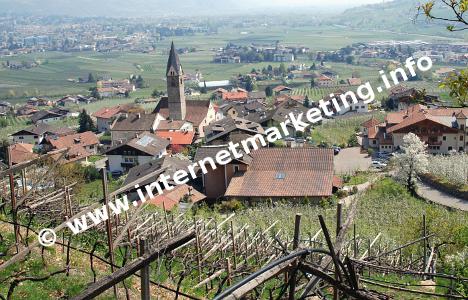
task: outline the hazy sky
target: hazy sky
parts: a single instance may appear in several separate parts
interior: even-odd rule
[[[266,12],[279,9],[284,10],[303,12],[304,7],[327,9],[343,9],[364,4],[375,3],[382,3],[384,0],[174,0],[170,1],[164,0],[0,0],[0,6],[5,12],[41,14],[46,15],[50,14],[91,15],[128,16],[146,16],[166,14],[224,14],[235,12]]]

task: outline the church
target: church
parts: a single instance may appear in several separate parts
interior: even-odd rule
[[[156,107],[151,114],[122,114],[113,123],[111,127],[112,144],[115,145],[134,138],[139,134],[146,131],[153,133],[163,132],[165,136],[170,136],[171,132],[193,132],[197,138],[203,138],[205,135],[205,127],[215,121],[216,113],[213,105],[210,100],[187,100],[185,95],[184,72],[177,52],[173,43],[172,43],[166,69],[167,87],[167,96],[162,97]]]
[[[214,108],[210,101],[211,100],[187,100],[185,96],[184,73],[178,54],[173,43],[172,43],[166,70],[167,86],[167,96],[161,98],[153,113],[158,114],[165,119],[165,122],[161,122],[163,126],[174,121],[185,121],[191,123],[196,133],[200,137],[204,137],[204,128],[212,122],[215,121],[216,113]]]

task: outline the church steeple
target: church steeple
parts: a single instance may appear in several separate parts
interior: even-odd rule
[[[175,48],[174,43],[175,42],[172,42],[168,61],[167,66],[166,75],[169,76],[179,75],[183,75],[183,72],[182,67],[180,63],[179,57]]]
[[[183,70],[177,53],[173,41],[172,43],[167,65],[166,75],[167,79],[167,88],[169,111],[170,119],[175,120],[185,120],[186,114],[186,110],[185,89],[184,85]]]

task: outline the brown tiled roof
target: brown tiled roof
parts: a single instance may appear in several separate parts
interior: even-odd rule
[[[203,121],[206,117],[208,113],[210,105],[210,100],[186,100],[186,116],[185,120],[192,123],[198,127]],[[167,97],[163,97],[159,102],[155,109],[154,109],[153,113],[157,113],[161,114],[165,119],[169,118],[168,99]]]
[[[208,157],[210,157],[216,162],[215,158],[218,152],[222,150],[228,150],[228,147],[224,145],[217,145],[215,146],[204,146],[197,148],[196,155],[195,153],[194,161],[197,162],[201,161]],[[252,158],[250,155],[244,154],[244,152],[243,151],[239,149],[239,153],[243,154],[245,155],[241,158],[236,160],[246,164],[250,164],[252,162]],[[231,159],[235,159],[234,155],[231,155]]]
[[[139,179],[148,175],[155,172],[154,178],[151,178],[141,183],[140,182],[140,186],[153,182],[162,172],[170,176],[178,170],[187,169],[188,166],[192,164],[190,160],[184,160],[174,157],[165,156],[159,159],[153,160],[147,163],[131,168],[124,182],[124,186],[134,182]]]
[[[297,148],[264,148],[256,151],[251,154],[253,159],[248,171],[242,175],[232,178],[231,182],[226,192],[226,196],[231,197],[324,197],[332,195],[333,177],[333,149]]]
[[[103,108],[94,113],[93,116],[97,118],[108,119],[109,119],[115,116],[122,111],[122,107],[120,106],[114,106],[116,107],[107,108]]]
[[[206,196],[188,185],[184,184],[176,187],[171,191],[166,191],[163,195],[154,197],[148,201],[151,204],[170,211],[187,195],[190,195],[190,199],[192,203],[196,203],[206,198]]]
[[[281,85],[279,86],[278,86],[274,88],[273,89],[274,92],[279,92],[286,89],[286,90],[290,90],[291,91],[292,89],[286,86],[282,85]]]
[[[252,135],[260,134],[264,134],[264,130],[262,126],[258,123],[247,120],[247,119],[226,117],[222,119],[207,126],[205,132],[205,137],[207,142],[210,142],[231,133],[232,131],[239,130]]]
[[[364,128],[369,128],[377,126],[380,122],[374,117],[372,117],[372,118],[368,120],[361,124],[361,126],[366,127]]]
[[[115,120],[112,126],[111,131],[135,131],[137,132],[150,131],[153,129],[153,125],[156,119],[156,114],[127,114],[126,116],[122,116]]]
[[[33,153],[33,149],[34,145],[30,144],[15,144],[8,147],[12,166],[13,165],[29,161],[34,159],[38,157],[37,153]]]
[[[447,126],[447,125],[441,122],[433,116],[424,111],[420,112],[418,112],[410,115],[405,118],[404,120],[397,124],[387,129],[388,130],[386,131],[390,133],[406,127],[420,122],[426,120],[430,120],[436,123],[438,123],[442,125]]]
[[[158,125],[157,130],[161,130],[165,131],[172,130],[180,130],[186,123],[186,121],[180,120],[161,120]]]
[[[133,139],[124,143],[116,145],[105,152],[108,153],[126,145],[143,152],[149,155],[154,156],[158,155],[161,151],[165,150],[170,144],[168,140],[159,137],[151,133],[147,132],[143,132]]]
[[[17,132],[12,134],[12,136],[15,135],[22,133],[20,132],[25,132],[30,133],[33,135],[41,135],[47,132],[61,136],[74,133],[77,132],[73,129],[66,127],[57,128],[57,127],[45,124],[40,123],[40,124],[35,125],[21,130]]]
[[[92,132],[87,132],[74,134],[60,137],[56,139],[49,138],[49,141],[53,148],[58,150],[71,147],[78,146],[84,147],[99,144],[99,141],[96,135]]]

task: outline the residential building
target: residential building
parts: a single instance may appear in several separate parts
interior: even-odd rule
[[[80,152],[81,154],[82,150],[77,148],[82,148],[91,155],[97,154],[98,151],[99,141],[96,135],[92,132],[88,131],[89,132],[78,133],[57,137],[48,137],[44,140],[42,144],[45,151],[49,151],[66,149],[70,149],[74,148],[76,153]]]
[[[156,131],[155,135],[161,138],[167,139],[170,144],[169,148],[171,153],[174,154],[182,152],[185,148],[189,146],[193,143],[195,135],[195,131]]]
[[[274,94],[278,96],[278,95],[289,94],[287,95],[291,94],[292,90],[293,89],[286,86],[281,85],[274,88],[273,89]]]
[[[134,107],[131,105],[118,105],[118,106],[107,108],[103,108],[99,110],[92,114],[96,119],[96,125],[98,132],[109,132],[113,123],[118,116],[123,113],[127,113]]]
[[[120,143],[134,138],[138,134],[142,132],[154,132],[158,126],[158,122],[165,119],[157,114],[125,113],[116,118],[110,129],[111,135],[112,145],[116,145]]]
[[[245,139],[258,134],[265,135],[265,132],[263,128],[260,124],[240,118],[234,117],[226,117],[207,126],[206,131],[205,140],[207,144],[214,145],[226,144],[231,141],[235,143],[238,143]]]
[[[312,148],[264,148],[250,153],[251,161],[246,171],[237,173],[231,180],[225,193],[225,197],[229,198],[253,201],[264,199],[277,199],[300,200],[306,199],[318,201],[326,197],[330,197],[333,191],[334,171],[333,161],[334,157],[332,149]]]
[[[362,125],[367,128],[367,137],[364,133],[363,143],[369,147],[378,149],[379,151],[390,152],[400,149],[403,143],[403,137],[410,132],[415,134],[424,142],[428,145],[428,152],[432,154],[446,154],[452,151],[464,152],[468,152],[468,146],[467,141],[468,137],[467,122],[468,108],[442,108],[430,109],[425,106],[417,104],[409,107],[408,109],[402,111],[389,113],[386,117],[385,122],[378,124],[372,119]]]
[[[323,75],[320,76],[313,80],[315,81],[314,82],[315,86],[320,87],[332,87],[336,85],[336,81],[331,78]]]
[[[8,146],[10,165],[14,165],[27,162],[39,157],[39,155],[33,152],[34,144],[16,144]]]
[[[167,155],[167,151],[171,143],[166,139],[161,138],[149,132],[143,132],[136,137],[125,142],[116,144],[108,150],[105,153],[108,158],[109,170],[115,173],[124,173],[136,166],[144,164]]]
[[[243,154],[243,157],[236,159],[233,155],[231,162],[223,166],[217,165],[217,169],[212,170],[208,162],[206,165],[208,171],[205,175],[202,171],[202,184],[203,188],[202,192],[206,195],[209,200],[216,200],[223,197],[233,177],[241,172],[245,172],[251,162],[251,156]],[[227,145],[216,145],[214,146],[207,146],[199,147],[194,158],[194,161],[205,161],[205,159],[211,158],[216,164],[216,160],[215,158],[218,152],[222,150],[228,150]]]
[[[33,126],[20,130],[10,135],[12,137],[13,143],[27,143],[36,145],[40,144],[46,137],[50,137],[55,138],[75,133],[76,131],[73,129],[65,127],[63,128],[57,128],[57,127],[45,124],[38,124]]]

